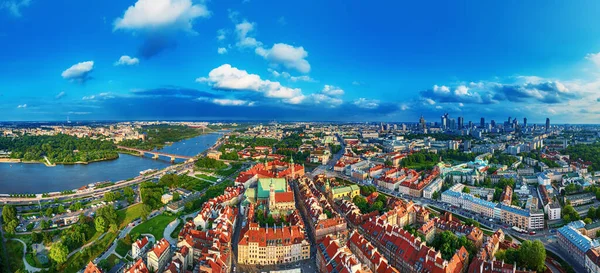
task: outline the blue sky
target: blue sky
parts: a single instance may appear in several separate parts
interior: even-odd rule
[[[72,120],[183,119],[391,121],[416,121],[421,114],[428,120],[437,121],[443,112],[477,122],[481,116],[502,121],[508,117],[528,117],[530,122],[543,122],[547,116],[560,123],[597,123],[600,113],[600,21],[598,1],[579,1],[576,6],[567,1],[370,1],[275,1],[245,0],[201,1],[179,0],[78,1],[0,0],[0,120],[66,120],[67,116]]]

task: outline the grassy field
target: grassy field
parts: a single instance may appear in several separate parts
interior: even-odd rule
[[[137,236],[145,233],[149,233],[153,235],[157,241],[163,238],[163,232],[167,225],[177,217],[164,214],[161,214],[133,228],[130,233],[134,239],[139,236]]]
[[[227,169],[218,170],[214,173],[217,175],[226,177],[236,172],[242,165],[241,163],[231,163],[231,168]]]
[[[200,174],[196,175],[197,177],[211,181],[216,182],[217,182],[218,178],[211,176],[210,176],[203,174]]]
[[[115,254],[111,254],[107,259],[108,262],[110,263],[111,267],[115,266],[119,261],[120,260]]]
[[[115,250],[120,256],[124,257],[131,248],[131,246],[126,244],[123,240],[124,239],[119,239],[121,240],[118,240],[117,246]]]
[[[23,245],[19,241],[10,240],[5,243],[6,251],[7,249],[8,258],[7,256],[9,267],[11,271],[11,272],[15,272],[20,269],[24,270],[24,264],[22,260],[23,249]]]
[[[128,207],[128,208],[117,211],[118,219],[120,222],[120,228],[122,228],[129,224],[131,222],[136,218],[141,217],[142,211],[142,203],[138,203],[138,204]]]

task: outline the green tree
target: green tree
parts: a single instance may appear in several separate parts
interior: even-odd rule
[[[468,187],[464,187],[462,191],[464,193],[470,193],[470,188]]]
[[[2,213],[3,222],[6,223],[7,223],[13,220],[17,219],[17,214],[16,210],[13,206],[9,205],[5,205],[3,208]]]
[[[61,204],[57,209],[57,213],[61,214],[65,213],[65,209],[64,205]]]
[[[519,258],[523,265],[528,269],[534,270],[542,273],[545,269],[544,261],[545,263],[546,253],[545,248],[541,242],[541,241],[537,240],[533,242],[528,240],[521,243],[519,250]]]
[[[152,210],[150,206],[143,203],[141,211],[141,215],[144,221],[147,220]]]
[[[14,234],[19,223],[18,220],[14,219],[4,225],[5,227],[4,226],[5,231],[9,234]]]
[[[590,207],[587,213],[588,218],[592,219],[596,219],[597,217],[596,213],[596,209],[594,207]]]
[[[592,219],[588,218],[586,218],[583,220],[585,224],[591,224],[592,223]]]
[[[95,224],[96,229],[98,232],[103,233],[106,231],[108,224],[105,218],[101,216],[97,216],[94,222]]]
[[[31,238],[33,243],[40,243],[42,240],[43,239],[40,233],[36,232],[32,232],[31,234]]]
[[[44,214],[46,217],[52,217],[53,211],[53,209],[52,208],[48,208],[48,210],[47,208]]]
[[[175,191],[174,193],[173,191],[173,201],[177,201],[180,200],[181,197],[180,196],[179,192]]]
[[[52,246],[49,253],[49,257],[57,263],[59,264],[63,264],[67,260],[68,250],[66,246],[61,243],[63,242],[57,242],[52,245]]]
[[[115,196],[113,192],[109,192],[105,193],[104,197],[104,201],[109,202],[115,201]]]

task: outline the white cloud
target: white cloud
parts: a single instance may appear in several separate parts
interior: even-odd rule
[[[469,94],[468,91],[469,90],[466,86],[462,85],[460,85],[454,91],[457,96],[465,96]]]
[[[227,49],[223,47],[219,47],[217,51],[218,51],[218,54],[225,54],[227,53]]]
[[[367,109],[373,109],[378,107],[379,105],[379,101],[377,100],[373,100],[364,98],[360,98],[356,100],[355,99],[354,103],[357,107]]]
[[[430,105],[434,105],[436,102],[433,100],[429,98],[427,98],[426,97],[425,102]]]
[[[3,9],[7,9],[12,15],[16,17],[20,17],[22,16],[21,12],[21,8],[29,6],[31,2],[31,0],[15,0],[11,1],[5,1],[1,3],[0,4],[0,10]]]
[[[134,5],[129,7],[125,12],[122,18],[117,18],[114,23],[114,29],[135,30],[157,30],[162,29],[181,30],[193,32],[192,25],[193,21],[199,17],[209,17],[211,13],[203,3],[194,4],[191,0],[138,0]]]
[[[325,85],[321,92],[324,94],[331,96],[340,96],[344,94],[344,90],[338,87],[330,85]]]
[[[118,61],[113,64],[116,66],[128,65],[127,66],[135,65],[139,64],[139,59],[134,57],[126,56],[128,55],[124,55],[120,57]]]
[[[56,95],[55,98],[56,99],[60,99],[64,97],[65,95],[66,97],[66,93],[63,91],[62,91]]]
[[[268,71],[270,71],[274,77],[282,77],[290,80],[294,82],[302,81],[307,82],[315,82],[315,80],[309,76],[308,75],[298,76],[293,76],[289,73],[284,71],[282,72],[269,68]]]
[[[63,78],[71,80],[84,81],[88,79],[88,77],[89,73],[93,70],[94,62],[92,61],[87,61],[85,62],[81,62],[71,66],[71,67],[63,71],[61,75]]]
[[[273,64],[278,65],[282,65],[289,69],[294,69],[302,73],[308,73],[311,69],[309,62],[305,59],[308,55],[308,53],[302,46],[296,47],[283,43],[275,43],[271,49],[266,49],[260,46],[256,48],[255,52]]]
[[[296,88],[291,88],[283,86],[278,82],[266,80],[262,80],[259,75],[251,74],[244,70],[237,69],[229,64],[224,64],[219,67],[212,70],[207,77],[202,77],[195,80],[198,82],[202,82],[209,83],[213,88],[218,89],[234,91],[249,91],[260,92],[266,97],[270,98],[281,99],[286,103],[295,104],[301,103],[305,98],[300,89]]]
[[[18,105],[17,108],[27,108],[27,104],[20,104],[22,105]]]
[[[310,96],[312,100],[315,104],[327,104],[333,107],[343,104],[343,100],[339,98],[333,97],[331,97],[325,94],[319,93],[314,93],[316,94],[311,94]]]
[[[598,53],[591,53],[587,54],[585,58],[588,60],[592,61],[595,65],[600,66],[600,52]]]
[[[248,35],[252,34],[255,28],[255,23],[249,22],[245,20],[241,23],[235,25],[235,31],[238,41],[236,44],[238,47],[245,48],[254,48],[262,46],[262,43],[258,41],[253,37]]]
[[[217,29],[217,40],[221,41],[226,39],[227,30],[223,29],[219,29],[218,31]]]
[[[358,81],[354,81],[353,80],[352,85],[358,86],[363,85],[363,83]]]
[[[447,86],[443,86],[442,84],[442,86],[434,85],[433,90],[435,91],[433,92],[442,93],[449,93],[450,91],[450,90]]]
[[[92,100],[109,99],[114,98],[115,96],[108,92],[104,92],[102,93],[98,93],[100,94],[87,96],[82,97],[82,100]]]
[[[404,111],[410,109],[410,106],[407,104],[402,104],[400,107],[401,110]]]
[[[215,104],[216,104],[224,106],[244,106],[249,105],[252,103],[245,100],[233,99],[214,99],[211,101]]]

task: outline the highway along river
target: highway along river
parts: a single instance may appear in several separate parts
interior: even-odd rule
[[[150,154],[143,157],[134,156],[121,153],[118,159],[91,163],[87,165],[80,164],[70,165],[58,165],[54,167],[47,167],[43,164],[13,163],[0,163],[0,193],[35,193],[54,192],[75,189],[88,184],[103,181],[110,181],[114,182],[138,176],[140,171],[151,169],[161,169],[171,165],[169,158],[161,157],[157,160],[152,159]],[[191,156],[196,155],[206,150],[216,142],[223,133],[212,133],[180,141],[159,150],[164,153]]]

